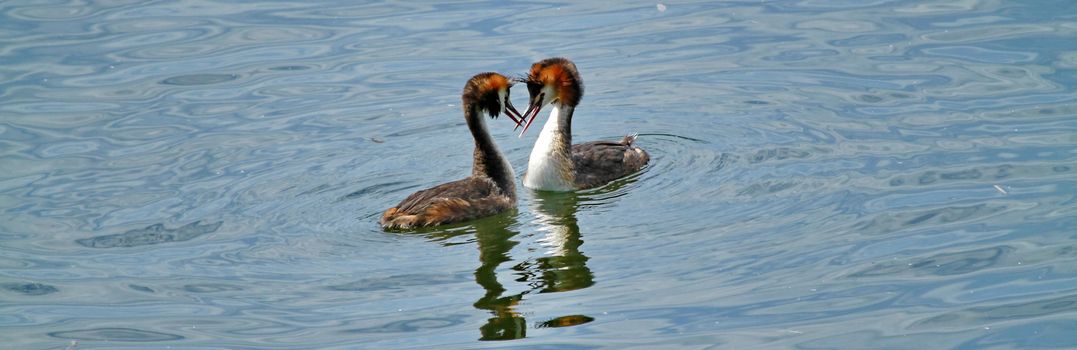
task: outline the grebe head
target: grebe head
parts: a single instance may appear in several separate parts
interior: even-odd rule
[[[547,104],[556,103],[562,106],[573,108],[577,105],[583,96],[584,88],[577,69],[573,62],[565,58],[547,58],[533,64],[525,80],[529,91],[529,107],[522,117],[527,122],[521,134],[525,133],[541,109]]]
[[[497,73],[488,72],[478,74],[471,78],[465,85],[462,96],[462,101],[465,108],[472,106],[477,106],[480,111],[484,111],[492,118],[496,118],[503,113],[509,117],[518,124],[522,122],[522,118],[520,114],[512,105],[510,99],[510,87],[514,84],[509,78]]]

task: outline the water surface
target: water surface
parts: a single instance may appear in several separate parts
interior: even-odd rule
[[[528,3],[181,2],[4,1],[0,8],[0,344],[16,349],[153,349],[476,348],[497,347],[574,348],[1077,348],[1077,92],[1077,4],[1070,1],[801,1],[615,3]],[[376,224],[381,211],[418,189],[466,176],[472,147],[458,104],[463,83],[477,72],[523,73],[535,59],[570,56],[579,67],[588,91],[574,118],[575,140],[614,139],[637,131],[653,162],[644,172],[601,189],[572,194],[521,192],[518,211],[470,223],[408,233],[383,233]],[[518,139],[505,118],[491,122],[494,138],[521,175],[535,134]],[[524,105],[525,89],[516,89],[516,105]]]

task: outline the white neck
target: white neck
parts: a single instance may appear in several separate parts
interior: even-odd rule
[[[549,116],[537,139],[529,158],[528,169],[524,179],[524,186],[532,189],[554,191],[571,191],[575,188],[574,181],[574,176],[570,150],[564,146],[564,140],[570,140],[571,135],[564,135],[562,131],[562,123],[569,123],[567,116],[562,113],[560,104],[554,103]]]

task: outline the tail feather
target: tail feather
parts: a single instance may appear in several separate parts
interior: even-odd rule
[[[421,226],[421,218],[417,215],[406,214],[399,212],[398,208],[393,207],[384,212],[380,221],[381,226],[385,229],[409,229]]]
[[[400,229],[404,230],[416,228],[421,226],[425,226],[422,221],[422,218],[417,215],[402,215],[394,217],[386,222],[382,223],[382,227],[386,229]]]
[[[626,146],[631,146],[633,142],[634,143],[637,138],[639,134],[637,133],[632,133],[634,134],[627,135],[622,139],[620,143]]]

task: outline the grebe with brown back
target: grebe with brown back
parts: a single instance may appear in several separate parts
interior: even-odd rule
[[[649,162],[648,152],[633,145],[637,135],[629,135],[618,141],[596,141],[572,145],[571,124],[574,110],[582,98],[584,90],[582,80],[574,63],[566,58],[549,58],[533,64],[526,79],[529,95],[529,107],[522,117],[526,122],[520,136],[524,134],[544,106],[551,105],[551,111],[530,155],[528,166],[523,182],[524,186],[532,189],[564,192],[597,187],[639,171]]]
[[[462,95],[462,104],[465,120],[475,141],[472,175],[464,179],[443,184],[416,192],[383,213],[380,222],[384,229],[407,229],[461,222],[494,215],[514,208],[516,204],[515,176],[512,168],[496,146],[488,131],[483,116],[487,115],[491,118],[496,118],[503,113],[512,119],[519,125],[522,121],[519,112],[510,104],[509,93],[512,82],[504,76],[496,73],[481,73],[473,77],[466,83]]]

